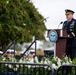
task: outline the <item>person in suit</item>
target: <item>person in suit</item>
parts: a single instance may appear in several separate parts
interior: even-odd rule
[[[73,17],[73,16],[75,12],[71,10],[67,9],[65,11],[65,15],[67,20],[66,21],[65,20],[63,24],[63,28],[61,29],[66,30],[67,33],[69,38],[67,40],[66,53],[67,56],[70,56],[71,59],[74,59],[76,56],[76,21]]]

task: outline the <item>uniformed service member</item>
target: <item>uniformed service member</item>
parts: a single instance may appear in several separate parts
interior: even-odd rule
[[[29,56],[30,58],[34,58],[35,56],[35,50],[30,50],[29,52]]]
[[[6,58],[13,57],[14,55],[14,50],[13,49],[9,49],[7,50],[5,56],[6,54]],[[15,52],[16,54],[16,51]]]
[[[66,53],[66,55],[71,57],[71,59],[74,59],[76,56],[76,19],[73,18],[75,12],[71,10],[67,9],[65,11],[65,15],[67,20],[63,23],[63,29],[66,30],[67,33],[69,38],[67,40]]]
[[[23,57],[24,58],[28,57],[27,56],[26,52]],[[26,51],[21,51],[20,54],[21,55]]]

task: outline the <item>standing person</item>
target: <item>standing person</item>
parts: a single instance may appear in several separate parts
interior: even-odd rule
[[[67,40],[66,53],[66,55],[71,57],[71,59],[74,59],[76,56],[76,21],[73,17],[73,16],[75,12],[71,10],[67,9],[65,11],[65,15],[67,20],[63,23],[63,29],[66,30],[67,33],[69,37]]]

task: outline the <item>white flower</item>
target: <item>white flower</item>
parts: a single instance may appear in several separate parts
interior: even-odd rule
[[[43,64],[44,61],[39,62],[42,64]]]
[[[25,62],[30,63],[34,63],[34,59],[32,58],[30,58]]]
[[[19,68],[14,68],[14,71],[17,71],[18,69]]]
[[[61,65],[61,61],[58,61],[57,64],[59,68]]]
[[[24,26],[27,24],[23,23]]]
[[[8,64],[5,64],[6,67]]]
[[[9,66],[8,64],[9,68],[13,68],[12,67],[11,63]]]
[[[69,62],[72,63],[71,59],[69,57]]]
[[[50,60],[46,59],[44,60],[48,63],[46,64],[50,64]]]
[[[58,58],[57,64],[59,68],[61,65],[61,60]]]
[[[44,64],[48,64],[46,60],[45,59]]]
[[[23,62],[21,58],[19,61],[19,62]]]
[[[19,68],[19,65],[16,65],[17,68]]]
[[[67,63],[63,62],[62,65],[65,65]]]
[[[3,58],[3,62],[4,61],[7,59]]]
[[[66,63],[67,65],[71,64],[68,60]]]
[[[38,58],[36,56],[34,59],[35,63],[39,63]]]
[[[68,57],[67,56],[63,57],[66,59],[64,60],[68,60]]]
[[[6,1],[7,5],[9,2],[10,1]]]
[[[28,68],[31,68],[31,65],[28,65]]]
[[[52,66],[55,70],[59,68],[54,64],[52,62]]]

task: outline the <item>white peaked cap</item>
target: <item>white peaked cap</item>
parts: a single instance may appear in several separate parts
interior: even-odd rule
[[[22,54],[25,52],[25,51],[24,50],[19,53]],[[26,53],[25,54],[26,56]]]
[[[29,50],[29,52],[35,52],[35,50]]]
[[[14,50],[12,49],[8,49],[7,52],[14,52]],[[15,52],[16,52],[16,51],[15,50]]]
[[[2,50],[1,52],[0,50],[0,54],[3,54]]]

